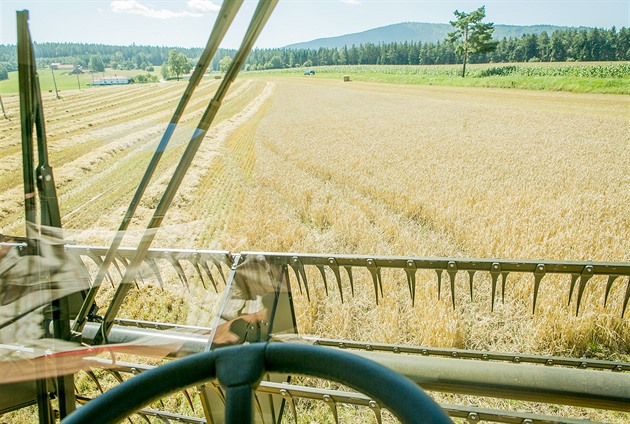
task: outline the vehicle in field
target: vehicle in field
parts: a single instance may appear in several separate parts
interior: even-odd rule
[[[315,75],[315,71],[311,69],[312,70],[308,70],[304,72],[304,75],[308,76],[312,76]]]
[[[4,236],[0,241],[0,376],[0,415],[36,405],[40,424],[121,420],[126,414],[140,422],[218,423],[251,420],[262,423],[299,422],[320,419],[337,422],[393,422],[390,411],[403,422],[448,422],[449,418],[466,422],[541,423],[588,423],[580,416],[571,418],[548,412],[574,406],[612,411],[625,418],[630,411],[630,362],[621,360],[495,351],[409,343],[394,334],[396,319],[385,322],[389,315],[419,307],[422,292],[431,291],[433,302],[446,303],[446,310],[466,302],[466,308],[480,308],[472,302],[473,293],[485,292],[487,321],[504,319],[496,310],[509,295],[510,287],[524,293],[520,299],[533,314],[549,311],[539,302],[541,288],[549,281],[567,292],[566,320],[579,315],[596,280],[601,287],[605,306],[613,304],[621,317],[620,326],[626,326],[630,296],[630,263],[482,258],[361,255],[356,254],[210,250],[194,248],[155,248],[151,244],[227,93],[278,1],[260,0],[240,48],[214,94],[157,201],[151,205],[152,217],[133,248],[122,243],[172,134],[242,2],[223,2],[210,38],[152,158],[110,246],[76,244],[64,236],[46,138],[44,113],[26,12],[18,12],[22,147],[26,237]],[[163,287],[177,287],[195,306],[200,319],[194,323],[147,320],[137,316],[149,304],[130,307],[128,302],[148,291],[155,298],[171,296]],[[328,309],[346,309],[350,315],[333,322],[320,320]],[[342,327],[358,327],[356,340],[335,333]],[[499,398],[495,407],[479,406],[476,399]],[[334,379],[340,386],[301,377],[310,373],[316,377]],[[422,321],[436,318],[432,314],[408,316],[422,326]],[[436,404],[417,389],[440,396]],[[166,314],[178,305],[174,301],[160,313]],[[536,406],[549,404],[543,413]]]

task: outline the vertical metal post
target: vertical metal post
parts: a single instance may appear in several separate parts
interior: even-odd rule
[[[40,86],[36,70],[35,61],[28,24],[28,11],[18,11],[17,15],[18,27],[18,61],[23,161],[24,190],[25,194],[25,212],[27,225],[36,223],[35,184],[37,183],[41,211],[40,220],[43,226],[61,228],[61,221],[52,170],[48,162],[47,145]],[[66,297],[52,302],[53,336],[59,339],[70,340],[68,301]],[[75,410],[74,380],[73,375],[56,377],[60,417],[63,418]],[[38,381],[37,386],[40,423],[48,424],[54,422],[50,405],[48,391],[45,381]],[[36,129],[38,148],[38,166],[34,167],[33,125]]]

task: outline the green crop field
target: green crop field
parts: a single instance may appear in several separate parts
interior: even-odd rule
[[[630,63],[624,62],[594,63],[569,63],[484,64],[473,64],[468,66],[466,79],[461,77],[461,65],[417,65],[413,66],[379,65],[329,66],[307,68],[315,70],[317,78],[341,79],[346,76],[355,81],[385,82],[399,84],[474,87],[507,88],[588,93],[630,94]],[[259,71],[245,73],[253,76],[264,75],[302,76],[306,68]]]

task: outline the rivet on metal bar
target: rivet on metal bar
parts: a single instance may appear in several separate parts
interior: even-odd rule
[[[620,276],[617,275],[609,275],[605,291],[604,306],[605,308],[607,304],[607,300],[613,284],[615,280]]]
[[[298,420],[297,413],[294,400],[290,393],[285,389],[281,389],[280,392],[281,395],[289,406],[291,410],[294,420],[294,424],[298,424]]]
[[[587,265],[582,272],[580,277],[580,281],[578,290],[576,310],[576,316],[578,316],[580,306],[583,294],[587,283],[593,275],[593,268],[591,265]]]
[[[367,267],[372,276],[375,292],[375,297],[377,306],[378,305],[378,301],[379,287],[380,289],[381,298],[383,296],[383,292],[381,276],[380,268],[376,264],[374,260],[370,258],[371,259],[367,259]]]
[[[457,266],[455,262],[453,261],[449,261],[447,267],[447,272],[449,276],[450,280],[451,296],[453,309],[455,309],[455,280],[457,272]]]
[[[479,422],[479,418],[478,414],[474,412],[470,412],[467,417],[467,421],[472,423]]]
[[[334,422],[337,424],[339,423],[338,414],[336,403],[334,399],[329,395],[328,394],[324,394],[322,398],[323,400],[330,408],[334,418]]]
[[[490,273],[492,281],[491,303],[491,311],[493,311],[496,295],[496,287],[498,280],[499,276],[501,273],[501,267],[499,263],[498,262],[494,262],[491,266]]]
[[[381,409],[377,402],[370,400],[368,404],[370,408],[371,408],[375,415],[376,420],[378,424],[382,424],[382,420]]]
[[[412,306],[416,305],[415,304],[416,279],[415,277],[417,268],[413,260],[408,260],[405,270],[409,290],[412,302]]]
[[[339,291],[342,303],[344,302],[343,293],[340,274],[339,267],[338,263],[337,263],[336,259],[331,257],[328,260],[329,265],[333,272],[335,276]]]
[[[536,313],[535,312],[536,304],[538,294],[540,283],[542,279],[546,273],[546,269],[544,264],[538,264],[535,269],[534,274],[535,279],[534,283],[533,304],[532,314]]]

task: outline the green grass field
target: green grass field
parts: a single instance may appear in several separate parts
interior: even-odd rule
[[[54,71],[54,81],[53,78],[53,72],[49,69],[42,69],[38,70],[41,89],[45,92],[54,92],[55,88],[55,81],[60,94],[63,95],[63,91],[92,88],[89,84],[95,79],[104,76],[110,76],[114,75],[123,76],[134,77],[140,74],[148,74],[155,75],[162,79],[159,66],[152,72],[148,72],[140,70],[116,70],[108,69],[104,72],[98,73],[85,73],[77,76],[70,74],[66,71]],[[15,71],[9,73],[9,80],[0,81],[0,94],[16,93],[19,91],[18,84],[18,73]]]

